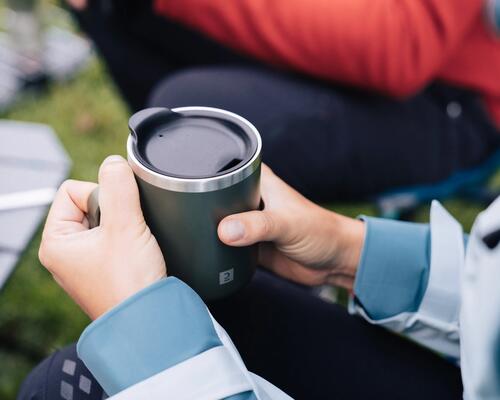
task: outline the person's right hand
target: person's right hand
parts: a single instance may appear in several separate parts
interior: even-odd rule
[[[40,261],[51,273],[60,285],[91,318],[95,319],[136,293],[166,276],[166,266],[160,247],[145,222],[141,208],[138,187],[133,173],[126,160],[118,156],[111,156],[104,161],[99,171],[99,202],[101,213],[100,225],[90,230],[87,217],[89,196],[97,186],[94,182],[66,181],[59,190],[48,215],[39,252]]]
[[[364,223],[329,211],[309,201],[276,176],[265,164],[262,171],[261,193],[265,206],[262,211],[253,211],[229,216],[222,220],[218,228],[219,237],[225,244],[233,246],[245,246],[264,241],[260,248],[260,261],[261,265],[284,277],[303,284],[310,285],[332,284],[352,289],[364,239]]]

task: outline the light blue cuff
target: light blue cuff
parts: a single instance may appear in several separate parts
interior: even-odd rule
[[[177,278],[169,277],[149,286],[125,301],[89,325],[80,337],[77,348],[78,354],[108,395],[113,395],[164,370],[201,353],[213,347],[222,345],[204,303],[193,290]]]
[[[403,312],[412,312],[417,311],[428,283],[430,264],[430,225],[424,224],[410,223],[385,219],[362,217],[365,222],[366,229],[364,245],[355,281],[354,292],[357,300],[363,307],[370,317],[376,320],[393,316]]]

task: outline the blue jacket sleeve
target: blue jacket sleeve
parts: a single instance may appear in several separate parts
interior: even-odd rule
[[[211,318],[204,303],[194,291],[178,279],[169,277],[147,287],[101,317],[88,326],[80,337],[77,348],[79,356],[101,385],[107,394],[111,396],[133,385],[214,347],[222,345],[213,325]],[[231,400],[247,400],[256,398],[252,393],[247,392],[231,397]]]
[[[354,291],[356,298],[371,318],[376,319],[386,318],[407,311],[416,311],[420,303],[426,288],[429,275],[430,251],[430,225],[404,222],[383,219],[363,217],[366,226],[365,241],[355,281]]]
[[[364,245],[355,281],[354,290],[355,297],[370,317],[376,320],[390,317],[403,312],[414,312],[418,310],[428,283],[430,267],[431,235],[430,226],[426,224],[411,223],[377,218],[361,217],[365,221],[366,231]],[[466,234],[463,241],[467,241]]]

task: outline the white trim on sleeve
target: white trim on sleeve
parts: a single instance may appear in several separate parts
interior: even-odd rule
[[[110,398],[114,400],[135,400],[139,399],[158,400],[168,399],[173,400],[220,400],[241,393],[252,391],[258,400],[293,400],[292,398],[268,382],[247,370],[236,348],[225,331],[210,314],[216,331],[222,344],[174,366],[160,373],[125,390]]]
[[[220,346],[213,348],[157,374],[146,380],[138,383],[112,397],[113,400],[135,400],[139,399],[158,400],[170,399],[175,400],[220,400],[244,392],[253,390],[252,383],[241,371],[240,367],[226,347]]]
[[[241,372],[252,385],[252,389],[255,395],[258,400],[293,400],[292,398],[282,391],[259,376],[248,371],[235,346],[228,334],[220,324],[215,320],[211,314],[210,314],[213,323],[220,340],[225,348],[226,348],[233,358],[234,362],[239,366]]]
[[[425,347],[446,355],[458,361],[460,357],[459,334],[460,292],[461,288],[460,278],[462,267],[464,263],[464,249],[462,228],[458,223],[442,206],[439,202],[433,201],[431,208],[431,263],[428,284],[419,308],[416,312],[405,312],[391,317],[378,320],[371,319],[362,307],[351,300],[349,304],[349,313],[358,314],[371,323],[404,335]]]
[[[434,327],[444,332],[458,332],[458,326],[460,307],[460,275],[464,261],[464,254],[463,231],[461,226],[444,208],[439,202],[433,200],[431,208],[431,260],[428,284],[419,309],[414,318],[428,326]]]

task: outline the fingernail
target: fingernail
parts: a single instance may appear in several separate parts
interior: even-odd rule
[[[121,162],[126,160],[121,156],[119,155],[112,155],[107,157],[106,157],[104,161],[103,160],[103,164],[114,162]]]
[[[245,234],[245,227],[240,221],[236,220],[229,220],[224,222],[223,222],[221,227],[222,235],[225,239],[227,241],[233,242],[239,240],[243,238]]]

